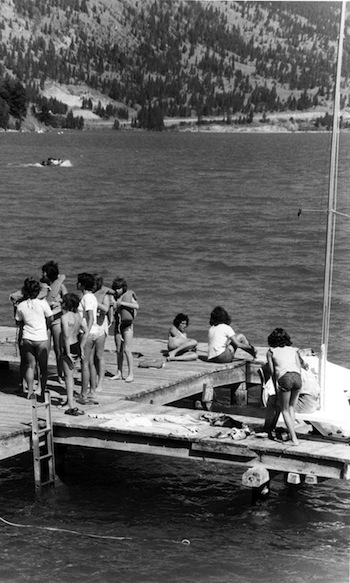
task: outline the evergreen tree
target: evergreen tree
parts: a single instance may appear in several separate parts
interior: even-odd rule
[[[9,107],[7,102],[0,95],[0,127],[4,129],[8,129],[9,119]]]

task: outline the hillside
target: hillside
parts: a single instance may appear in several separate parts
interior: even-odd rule
[[[20,86],[25,88],[25,102],[38,122],[49,125],[68,124],[62,127],[82,127],[86,124],[117,123],[162,129],[165,119],[185,118],[224,118],[228,124],[233,120],[243,124],[278,114],[288,119],[306,111],[325,113],[329,111],[334,77],[339,15],[339,2],[261,2],[153,0],[11,0],[2,0],[0,32],[0,125],[4,127],[5,101],[8,106],[8,115],[23,120],[23,108],[18,108]],[[343,66],[342,105],[346,114],[349,107],[349,45],[346,37]],[[74,120],[81,118],[77,126]]]

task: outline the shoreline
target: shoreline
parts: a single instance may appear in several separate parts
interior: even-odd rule
[[[58,133],[60,134],[73,131],[92,132],[90,131],[102,132],[106,131],[121,132],[136,132],[140,133],[149,132],[159,133],[170,132],[186,133],[229,134],[298,134],[308,133],[319,134],[328,133],[332,131],[331,127],[322,126],[317,128],[312,124],[307,124],[303,123],[300,127],[297,123],[292,127],[287,127],[283,124],[264,124],[263,126],[253,125],[242,125],[234,124],[226,126],[221,124],[213,123],[206,123],[199,125],[195,122],[184,122],[180,124],[166,124],[163,130],[159,131],[140,128],[133,128],[128,125],[122,126],[117,130],[113,128],[113,121],[109,124],[87,123],[82,130],[73,129],[46,127],[29,127],[25,124],[19,129],[6,129],[0,128],[0,134],[25,133],[35,133],[39,134],[52,133]],[[346,127],[339,130],[341,133],[350,131],[350,127]]]
[[[249,123],[243,120],[238,116],[227,121],[225,115],[201,118],[199,125],[197,117],[177,118],[164,118],[164,127],[162,131],[204,133],[257,133],[261,134],[272,133],[322,133],[332,131],[331,125],[321,125],[321,121],[328,116],[332,117],[328,109],[323,107],[316,110],[297,112],[290,111],[286,112],[272,112],[264,119],[260,113]],[[119,120],[115,118],[104,120],[91,115],[91,111],[75,108],[71,110],[76,116],[84,118],[84,126],[81,131],[104,131],[108,130],[117,131],[154,131],[132,127],[132,119],[126,120]],[[55,128],[51,126],[46,126],[41,123],[32,115],[28,113],[18,130],[13,128],[0,130],[0,132],[32,132],[39,133],[72,131],[64,128]],[[345,108],[342,113],[342,124],[350,126],[350,108]],[[349,131],[350,127],[344,127],[339,131]],[[120,122],[118,128],[114,127],[116,121]]]

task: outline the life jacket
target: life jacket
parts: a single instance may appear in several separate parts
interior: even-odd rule
[[[104,313],[98,310],[97,319],[97,323],[100,327],[104,322],[106,316],[107,318],[109,327],[112,323],[114,318],[113,302],[111,300],[111,293],[114,294],[114,291],[109,288],[105,286],[103,286],[93,294],[97,297],[98,303],[103,304],[105,298],[107,294],[109,298],[109,308],[108,312]]]
[[[56,280],[50,284],[50,290],[49,290],[46,298],[52,310],[54,315],[58,315],[61,311],[62,293],[61,289],[64,282],[67,276],[63,275],[58,275]]]

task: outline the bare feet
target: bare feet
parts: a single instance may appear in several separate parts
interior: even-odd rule
[[[122,377],[120,370],[119,372],[118,370],[117,374],[112,377],[111,380],[123,380]]]

